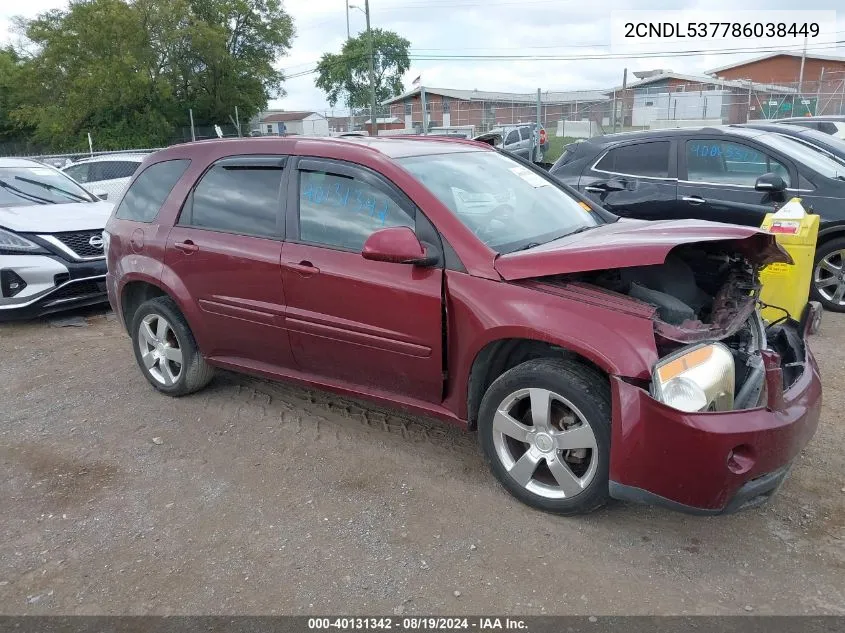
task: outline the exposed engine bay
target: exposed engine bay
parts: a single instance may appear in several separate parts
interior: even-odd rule
[[[682,245],[672,250],[663,264],[586,272],[565,276],[568,283],[586,284],[626,296],[654,307],[655,337],[662,365],[670,366],[673,359],[692,353],[701,359],[696,381],[705,383],[712,396],[700,389],[673,385],[674,390],[688,388],[689,393],[683,394],[690,411],[705,410],[711,411],[747,409],[765,405],[767,392],[764,356],[767,349],[778,353],[783,362],[783,389],[788,388],[802,373],[804,355],[803,340],[793,320],[767,327],[756,309],[760,295],[759,267],[725,243],[710,242]],[[657,385],[662,368],[655,371],[653,382]],[[715,359],[720,353],[724,359],[719,365]],[[688,370],[689,361],[683,360],[680,364]],[[731,388],[725,388],[725,382],[732,382]],[[727,351],[734,360],[731,366]]]

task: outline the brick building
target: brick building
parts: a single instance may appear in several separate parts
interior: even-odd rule
[[[449,89],[425,87],[428,127],[473,126],[478,133],[499,125],[531,121],[535,121],[537,114],[537,93],[531,94]],[[547,128],[560,120],[591,120],[599,123],[609,115],[611,98],[605,93],[600,91],[574,91],[570,92],[541,92],[541,119]],[[421,91],[419,87],[382,103],[392,116],[403,122],[405,128],[421,128],[423,119],[422,112]]]
[[[730,80],[749,80],[762,83],[776,83],[797,84],[801,75],[801,53],[790,52],[774,53],[707,71],[708,75]],[[815,91],[820,83],[828,81],[841,82],[845,77],[845,58],[807,54],[804,61],[803,82],[805,91]]]

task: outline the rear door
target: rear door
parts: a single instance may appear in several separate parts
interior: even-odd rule
[[[756,144],[746,139],[729,139],[723,136],[703,136],[684,139],[680,148],[678,197],[680,202],[679,217],[692,218],[754,226],[760,226],[766,214],[774,210],[775,206],[796,193],[797,173],[794,166],[774,156]],[[757,178],[766,173],[775,173],[786,181],[788,190],[780,193],[760,192],[754,189]]]
[[[522,142],[518,128],[513,128],[506,131],[504,142],[504,149],[507,151],[523,158],[527,158],[528,154],[523,149],[521,144]]]
[[[283,168],[286,158],[279,156],[239,156],[216,161],[203,174],[186,200],[177,222],[168,235],[165,263],[186,287],[202,314],[208,349],[203,350],[207,355],[254,366],[289,367],[293,365],[287,333],[284,329],[284,296],[279,265],[284,227],[283,202]]]
[[[604,152],[582,175],[579,181],[579,189],[599,204],[620,216],[650,220],[667,219],[675,213],[677,190],[675,143],[668,139],[631,142],[614,146]]]
[[[377,173],[358,165],[336,160],[301,158],[292,172],[289,191],[286,240],[282,252],[282,272],[287,308],[286,322],[294,358],[301,369],[312,374],[346,382],[359,388],[403,395],[435,403],[442,401],[443,377],[442,333],[442,266],[421,268],[413,265],[365,260],[360,253],[366,239],[378,229],[395,226],[410,226],[423,241],[439,240],[431,223],[397,187]]]

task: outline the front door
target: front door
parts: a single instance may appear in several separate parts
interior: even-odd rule
[[[275,367],[293,367],[288,337],[284,327],[284,296],[279,265],[283,231],[282,181],[284,158],[277,156],[241,156],[217,161],[201,178],[185,203],[177,223],[169,233],[165,257],[166,265],[185,287],[202,314],[202,328],[209,347],[203,351],[207,356]]]
[[[760,226],[766,214],[796,193],[797,186],[793,186],[790,170],[783,162],[751,144],[741,143],[720,138],[700,137],[685,140],[681,149],[679,169],[680,177],[678,189],[679,217],[691,218],[755,226]],[[774,173],[782,177],[787,185],[787,192],[761,192],[754,189],[757,178],[766,173]]]
[[[385,391],[430,402],[441,402],[443,385],[442,328],[442,268],[364,260],[360,253],[366,239],[377,229],[404,225],[416,229],[417,220],[425,220],[411,202],[387,180],[365,168],[340,161],[302,158],[291,174],[288,202],[288,234],[282,250],[282,273],[287,305],[286,322],[294,358],[302,371],[342,381],[365,390]]]

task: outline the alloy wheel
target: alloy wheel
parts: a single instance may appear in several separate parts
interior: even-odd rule
[[[183,356],[181,346],[173,328],[163,316],[154,313],[146,316],[140,321],[138,342],[142,361],[145,369],[155,381],[165,386],[172,386],[180,379],[183,369]]]
[[[597,474],[598,454],[595,434],[583,415],[573,404],[560,395],[546,389],[529,388],[516,391],[504,399],[497,409],[493,423],[493,441],[497,457],[513,480],[530,492],[549,499],[571,498],[582,492]]]
[[[829,253],[817,263],[814,273],[814,283],[816,288],[821,296],[835,305],[845,305],[845,250],[837,250]]]

